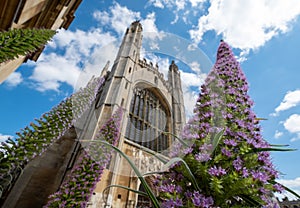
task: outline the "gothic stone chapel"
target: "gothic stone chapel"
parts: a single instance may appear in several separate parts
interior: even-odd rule
[[[60,139],[55,143],[42,155],[36,158],[28,164],[3,203],[3,207],[31,207],[41,207],[47,203],[47,197],[58,189],[64,179],[76,163],[81,147],[80,139],[93,138],[98,128],[119,108],[123,109],[118,147],[132,159],[142,173],[157,171],[162,169],[162,163],[144,150],[150,151],[167,156],[166,152],[175,139],[170,135],[179,135],[185,123],[185,115],[180,73],[177,66],[173,60],[169,68],[167,81],[157,67],[145,59],[140,59],[140,52],[142,44],[142,26],[139,21],[134,21],[126,31],[110,72],[106,66],[102,71],[101,76],[105,77],[105,82],[100,89],[96,100],[90,110],[83,115],[78,126],[72,128]],[[106,187],[113,184],[123,185],[136,190],[144,190],[130,165],[119,154],[114,154],[109,165],[105,170],[88,204],[89,208],[109,207],[116,208],[125,208],[146,207],[150,204],[147,199],[124,189],[112,187],[103,192]],[[171,134],[163,134],[160,132],[170,132]]]

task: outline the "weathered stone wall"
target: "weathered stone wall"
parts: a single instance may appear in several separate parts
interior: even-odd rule
[[[67,169],[68,164],[74,148],[76,141],[75,142],[76,135],[75,130],[71,128],[65,135],[46,150],[41,156],[36,158],[30,162],[25,168],[22,175],[21,174],[5,201],[2,207],[9,208],[40,208],[47,203],[48,196],[56,191],[61,183]]]

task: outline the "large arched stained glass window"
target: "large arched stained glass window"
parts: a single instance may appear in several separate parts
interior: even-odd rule
[[[127,125],[126,134],[126,138],[137,143],[154,151],[159,152],[168,148],[169,144],[169,136],[161,132],[169,132],[170,118],[168,115],[166,107],[158,98],[154,92],[149,88],[142,88],[136,87],[134,90],[134,95],[132,98],[130,107],[129,112],[129,120]]]

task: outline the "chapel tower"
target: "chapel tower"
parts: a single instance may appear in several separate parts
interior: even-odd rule
[[[142,149],[146,148],[158,154],[165,154],[167,157],[168,150],[174,140],[171,136],[162,132],[171,132],[172,134],[179,135],[185,122],[185,115],[181,82],[180,73],[177,66],[173,60],[169,68],[168,75],[168,80],[165,80],[163,74],[159,72],[158,65],[147,61],[146,59],[140,59],[140,52],[142,44],[142,24],[138,21],[134,21],[126,31],[117,55],[110,72],[104,72],[106,81],[100,96],[96,104],[97,125],[100,126],[106,121],[119,106],[124,110],[121,127],[121,137],[119,143],[119,148],[134,160],[136,164],[143,173],[162,169],[162,163]],[[138,197],[138,195],[120,188],[112,188],[104,193],[101,192],[109,185],[114,184],[126,186],[136,190],[141,189],[139,181],[125,160],[116,155],[112,161],[108,170],[106,170],[101,180],[96,189],[93,197],[90,203],[90,207],[138,207],[149,203],[142,197]]]

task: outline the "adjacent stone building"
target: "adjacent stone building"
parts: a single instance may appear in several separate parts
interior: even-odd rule
[[[300,200],[290,200],[286,197],[281,200],[283,201],[279,201],[279,204],[281,208],[300,208]]]
[[[60,28],[67,29],[75,18],[74,14],[80,4],[83,0],[1,0],[0,7],[0,31],[5,31],[16,28],[18,29],[25,28],[42,28],[56,30]],[[29,59],[36,61],[44,48],[42,48],[33,53],[30,57],[22,56],[14,60],[8,61],[0,64],[0,84],[26,60]]]

